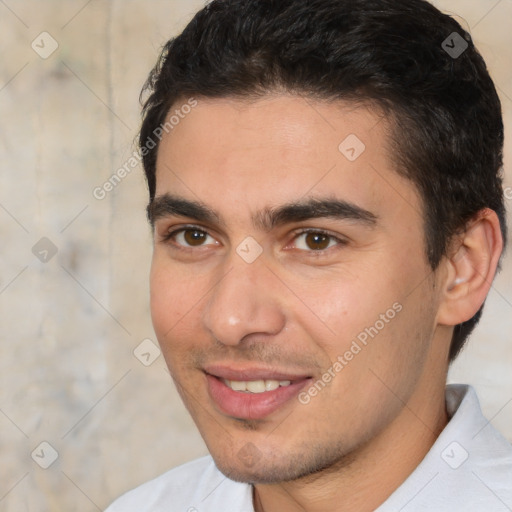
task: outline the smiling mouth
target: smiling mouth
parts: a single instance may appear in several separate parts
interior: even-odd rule
[[[223,414],[233,418],[257,420],[267,417],[291,401],[307,384],[312,378],[307,376],[289,374],[260,369],[247,370],[243,371],[223,368],[210,373],[205,371],[207,389],[216,409]]]

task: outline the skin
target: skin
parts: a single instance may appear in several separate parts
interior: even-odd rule
[[[396,173],[387,146],[389,134],[387,122],[374,110],[341,102],[329,104],[277,93],[254,101],[234,99],[199,99],[198,104],[162,141],[158,153],[156,198],[169,194],[206,205],[223,221],[205,222],[161,212],[154,218],[154,252],[151,274],[151,310],[155,331],[172,376],[219,469],[232,479],[254,483],[254,503],[256,511],[371,511],[381,504],[416,468],[448,421],[444,401],[449,346],[454,325],[472,316],[486,297],[501,250],[500,226],[493,211],[485,211],[475,218],[466,234],[455,240],[450,253],[433,272],[426,258],[423,225],[423,204],[413,184]],[[294,398],[262,419],[245,419],[223,413],[208,393],[204,365],[219,363],[240,367],[254,365],[307,374],[314,383],[348,350],[357,335],[377,322],[396,303],[402,308],[306,405]],[[345,200],[375,215],[375,224],[353,219],[316,218],[290,222],[267,229],[252,222],[252,213],[299,200],[328,197]],[[349,134],[355,134],[367,147],[355,161],[349,161],[337,148]],[[248,264],[235,250],[250,235],[262,248],[261,256]],[[306,227],[331,233],[320,250],[313,239],[298,232]],[[197,244],[190,231],[166,239],[167,233],[191,225],[205,233]]]

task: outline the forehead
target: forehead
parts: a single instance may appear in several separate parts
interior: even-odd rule
[[[252,101],[233,99],[197,99],[197,106],[181,119],[162,139],[158,152],[157,165],[156,196],[168,193],[202,201],[217,210],[255,211],[270,205],[276,205],[306,197],[335,195],[367,209],[412,211],[407,214],[419,213],[420,203],[414,185],[396,173],[390,151],[388,122],[378,110],[343,102],[322,102],[298,96],[273,95]]]

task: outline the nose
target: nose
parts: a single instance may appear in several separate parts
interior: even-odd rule
[[[235,346],[240,343],[248,336],[253,334],[266,335],[276,335],[285,327],[286,317],[279,300],[279,281],[266,266],[261,257],[252,263],[247,263],[234,253],[229,269],[213,288],[211,295],[204,308],[202,318],[205,327],[216,339],[225,345]]]

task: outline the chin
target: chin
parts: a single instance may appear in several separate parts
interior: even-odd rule
[[[321,475],[333,471],[338,471],[344,467],[349,466],[353,460],[352,454],[338,454],[336,450],[320,451],[307,454],[298,452],[288,457],[281,454],[263,455],[252,443],[248,443],[233,457],[226,457],[225,453],[219,456],[212,454],[218,469],[227,477],[234,481],[252,484],[273,484],[304,479],[313,480]]]
[[[284,472],[283,468],[273,466],[262,461],[253,467],[249,467],[237,461],[221,461],[214,459],[219,470],[227,477],[237,482],[252,484],[276,484],[288,480],[296,480],[295,475],[291,475]]]

